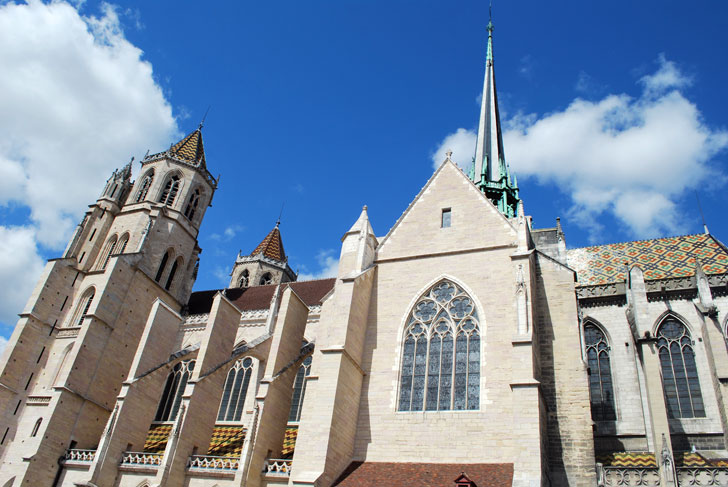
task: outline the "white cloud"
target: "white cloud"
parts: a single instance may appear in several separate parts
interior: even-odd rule
[[[312,273],[300,272],[297,280],[301,281],[334,277],[337,275],[339,262],[338,258],[334,257],[334,249],[330,249],[326,250],[320,250],[316,257],[319,267],[319,271]]]
[[[715,155],[728,147],[728,132],[711,128],[704,123],[700,111],[678,89],[690,85],[690,79],[682,74],[674,63],[659,56],[657,72],[639,79],[644,91],[636,98],[624,94],[608,95],[597,101],[575,99],[566,109],[541,116],[533,114],[516,116],[509,120],[504,136],[505,152],[510,165],[519,177],[534,177],[542,184],[554,185],[571,197],[572,203],[568,216],[589,231],[593,240],[602,228],[599,217],[608,212],[624,223],[634,237],[650,237],[664,232],[677,233],[686,231],[676,201],[685,192],[711,179],[724,178],[709,163]],[[473,151],[474,133],[459,128],[455,133],[447,137],[438,151],[453,137],[469,143],[462,150]]]
[[[4,337],[0,336],[0,356],[4,351],[5,347],[7,346],[8,340]]]
[[[64,2],[45,3],[34,1],[27,4],[8,3],[0,7],[0,62],[4,74],[0,79],[0,113],[7,115],[0,118],[0,175],[10,177],[1,183],[0,205],[15,202],[30,208],[31,220],[37,229],[36,236],[43,245],[57,250],[64,246],[85,205],[94,200],[111,170],[126,163],[132,154],[165,147],[178,130],[170,106],[153,78],[151,65],[141,59],[142,51],[125,40],[115,9],[107,5],[100,17],[82,17],[74,7]],[[11,184],[14,190],[5,191]]]
[[[217,241],[227,242],[231,240],[239,233],[244,230],[244,227],[236,224],[229,226],[225,228],[222,234],[216,233],[211,234],[209,238],[212,240]]]
[[[432,156],[433,168],[437,169],[445,159],[447,150],[451,150],[453,153],[451,158],[460,168],[467,172],[472,165],[472,161],[475,147],[476,134],[472,131],[460,127],[456,132],[446,136]]]
[[[0,282],[4,283],[3,290],[0,294],[0,323],[10,326],[15,325],[18,313],[20,313],[29,297],[44,266],[44,262],[39,256],[35,241],[34,229],[29,227],[12,227],[0,226]]]
[[[0,247],[13,249],[13,259],[0,259],[0,273],[6,286],[0,301],[0,318],[4,322],[21,310],[42,267],[39,246],[56,253],[64,247],[87,205],[95,200],[112,170],[125,164],[131,155],[164,148],[179,134],[172,110],[161,89],[154,81],[151,65],[142,59],[142,51],[127,41],[114,8],[106,4],[99,17],[84,17],[69,3],[31,1],[27,4],[7,3],[0,5],[0,59],[3,72],[0,81],[0,157],[0,205],[27,208],[31,219],[21,227],[5,226],[0,234]]]

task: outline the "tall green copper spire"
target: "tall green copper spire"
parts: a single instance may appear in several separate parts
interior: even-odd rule
[[[473,169],[471,173],[471,179],[480,189],[498,208],[505,215],[509,217],[516,216],[519,201],[517,185],[511,182],[510,171],[505,159],[494,72],[493,37],[494,27],[491,14],[487,27],[488,34],[487,49],[481,107]]]

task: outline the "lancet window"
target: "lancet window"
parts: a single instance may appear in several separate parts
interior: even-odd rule
[[[698,376],[692,339],[686,326],[673,317],[668,317],[660,325],[657,331],[657,344],[662,372],[663,389],[669,417],[674,418],[706,417]]]
[[[154,178],[154,171],[153,169],[147,172],[139,186],[136,198],[135,197],[135,202],[141,202],[145,200]]]
[[[291,408],[289,414],[289,422],[296,422],[300,421],[302,405],[304,400],[306,386],[305,377],[309,375],[311,370],[312,357],[310,356],[304,360],[297,373],[294,384]]]
[[[184,212],[185,216],[190,220],[193,220],[195,214],[199,203],[200,197],[200,192],[199,188],[194,190],[190,196],[189,200]]]
[[[267,285],[272,283],[272,277],[271,273],[265,273],[260,279],[259,285]]]
[[[252,373],[253,366],[253,362],[251,358],[247,357],[245,359],[238,360],[228,373],[224,388],[222,399],[217,419],[219,421],[240,421],[242,414]]]
[[[243,288],[247,288],[249,285],[249,271],[246,269],[242,272],[239,283],[239,287]]]
[[[173,283],[175,275],[179,266],[182,265],[182,260],[180,256],[174,263],[173,263],[168,277],[165,285],[165,289],[169,291]]]
[[[116,255],[124,253],[129,240],[129,235],[128,233],[123,235],[117,244],[115,248],[113,253]]]
[[[95,294],[95,288],[91,288],[83,294],[71,319],[69,322],[68,326],[75,327],[80,327],[85,319],[93,301]]]
[[[195,363],[194,359],[177,363],[168,376],[158,408],[154,420],[160,422],[175,420],[181,403],[182,395],[189,379],[194,369]]]
[[[159,199],[159,203],[169,206],[173,205],[176,197],[179,190],[180,184],[180,176],[175,174],[168,179],[164,187]]]
[[[105,269],[112,254],[112,251],[117,242],[117,236],[113,235],[107,242],[99,258],[98,265],[98,270],[103,270]]]
[[[156,273],[155,280],[156,282],[160,282],[160,280],[163,274],[170,256],[171,251],[168,250],[163,257],[158,268],[157,275]]]
[[[465,291],[451,281],[444,279],[433,286],[418,300],[408,317],[405,330],[400,383],[399,411],[444,410],[479,410],[480,360],[480,340],[479,321],[474,303]]]
[[[615,420],[616,416],[614,394],[610,363],[610,348],[602,330],[592,323],[587,322],[584,326],[584,335],[585,347],[589,370],[589,379],[591,406],[592,419],[596,421]]]

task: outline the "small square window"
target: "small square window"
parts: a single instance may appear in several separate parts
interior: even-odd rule
[[[447,208],[442,210],[442,214],[441,225],[442,228],[447,228],[451,226],[451,208]]]

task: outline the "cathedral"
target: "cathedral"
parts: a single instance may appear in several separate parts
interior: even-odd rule
[[[555,487],[728,485],[728,350],[725,343],[728,309],[728,248],[709,233],[569,249],[558,218],[553,228],[534,228],[505,157],[495,82],[492,23],[488,25],[483,92],[473,167],[466,174],[447,156],[385,236],[375,236],[365,206],[342,237],[338,272],[335,278],[299,282],[288,262],[279,225],[230,263],[230,282],[226,288],[192,292],[198,269],[198,230],[218,186],[205,157],[201,126],[165,151],[145,156],[135,182],[129,164],[114,172],[79,224],[63,255],[48,262],[0,359],[0,486],[179,487],[272,486]]]

